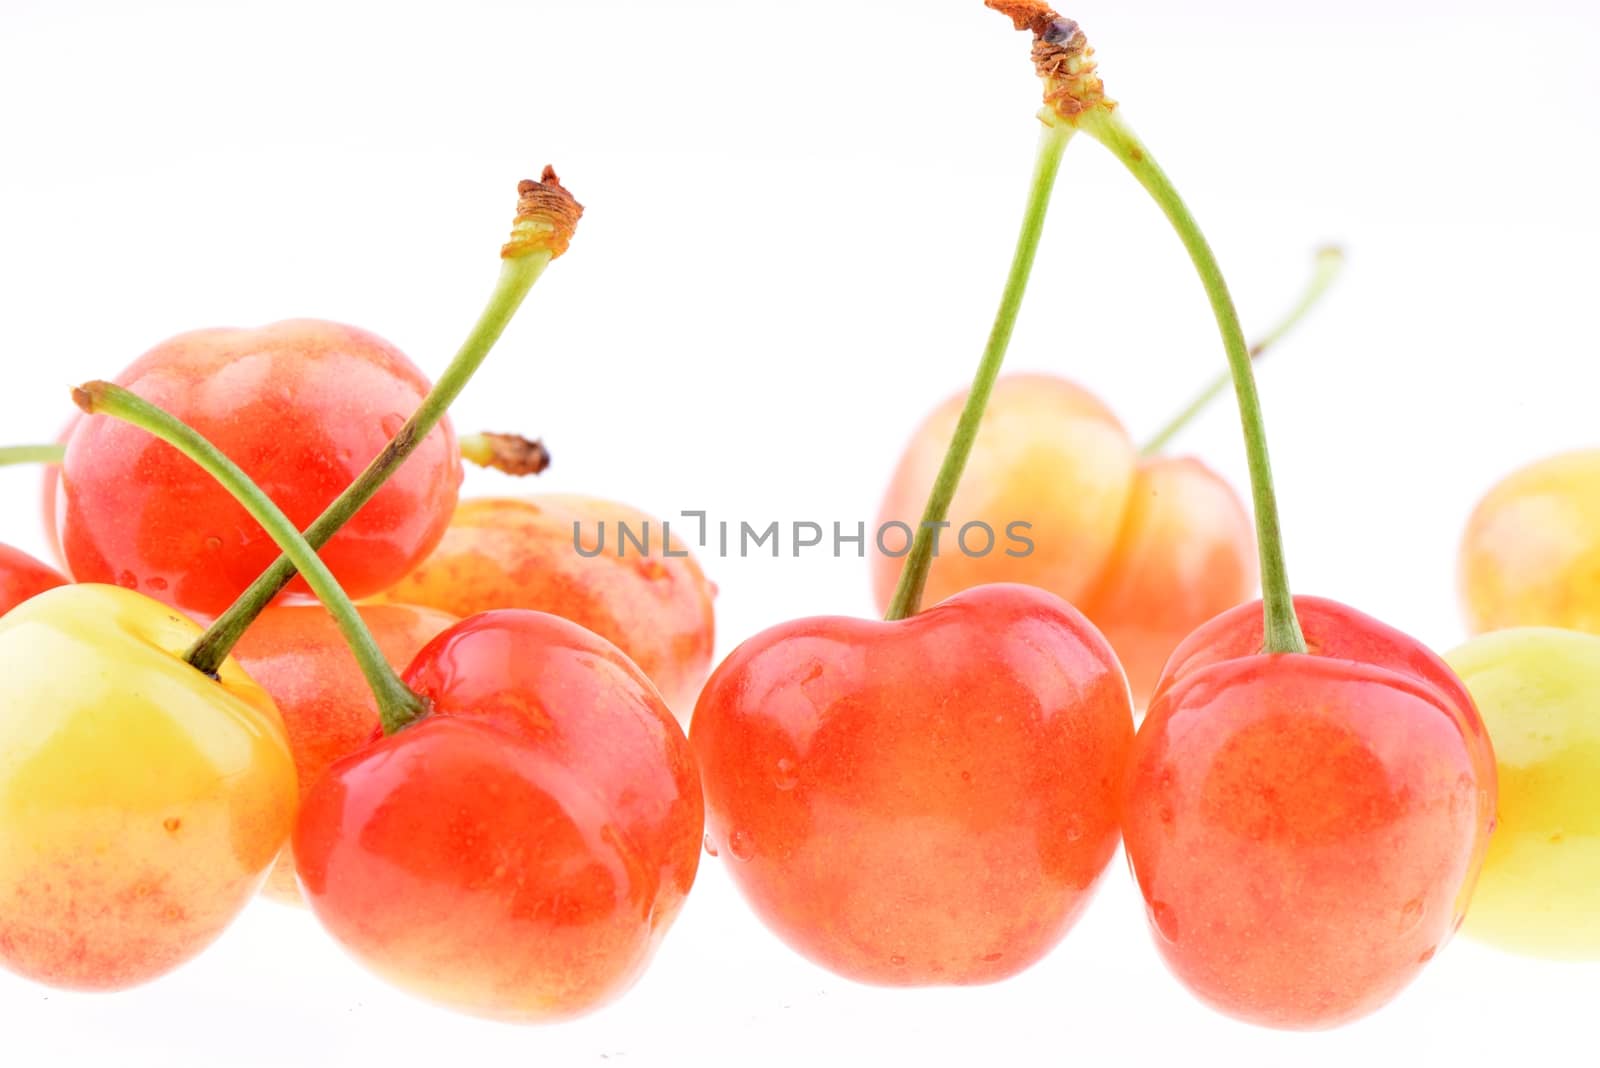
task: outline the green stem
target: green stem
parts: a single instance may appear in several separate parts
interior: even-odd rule
[[[74,399],[85,413],[110,416],[146,430],[193,460],[230,492],[294,562],[336,622],[351,649],[376,698],[384,730],[392,734],[428,712],[426,702],[405,685],[385,659],[353,603],[298,529],[249,477],[205,438],[169,413],[114,384],[94,381],[74,391]]]
[[[918,611],[933,557],[934,535],[946,519],[950,505],[971,452],[985,410],[1008,347],[1032,269],[1061,159],[1075,129],[1068,123],[1048,123],[1040,139],[1032,183],[1017,244],[997,314],[968,398],[933,486],[885,618],[891,621],[907,618]]]
[[[488,304],[465,343],[414,414],[366,469],[304,532],[305,540],[315,549],[320,549],[381,487],[436,426],[497,341],[531,289],[553,257],[551,251],[541,250],[503,260],[501,274]],[[298,567],[287,553],[270,566],[197,641],[184,658],[202,671],[213,673],[254,620],[294,577]]]
[[[1265,650],[1272,653],[1305,652],[1306,647],[1293,604],[1284,556],[1280,523],[1261,410],[1250,355],[1231,296],[1211,248],[1172,183],[1122,119],[1120,109],[1095,108],[1079,116],[1079,127],[1110,150],[1129,170],[1161,208],[1187,250],[1206,291],[1224,343],[1243,427],[1253,499],[1265,605]]]
[[[1310,280],[1296,303],[1283,319],[1251,345],[1249,353],[1253,361],[1257,361],[1292,331],[1319,302],[1339,275],[1344,262],[1343,251],[1333,245],[1318,250]],[[1141,447],[1141,456],[1155,456],[1182,430],[1228,388],[1232,381],[1231,371],[1226,369],[1216,376],[1184,407]]]
[[[59,464],[64,458],[65,446],[60,444],[0,447],[0,467],[12,465],[31,464]]]

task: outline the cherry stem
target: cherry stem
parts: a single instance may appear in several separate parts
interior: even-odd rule
[[[305,540],[318,550],[372,497],[430,433],[483,362],[549,263],[565,251],[582,209],[561,186],[553,172],[547,167],[540,182],[524,181],[519,187],[519,207],[510,242],[502,249],[502,270],[488,303],[464,344],[417,410],[366,469],[304,532]],[[260,575],[187,651],[185,659],[203,672],[214,673],[252,622],[295,576],[298,566],[285,554]]]
[[[171,414],[115,384],[101,381],[89,383],[73,391],[74,402],[87,414],[109,416],[145,430],[189,457],[231,493],[291,559],[334,619],[352,651],[377,700],[384,732],[392,734],[427,713],[427,703],[404,683],[387,662],[351,600],[296,526],[236,464],[196,431]]]
[[[541,474],[551,463],[550,453],[541,440],[528,438],[513,434],[484,432],[460,438],[460,451],[464,460],[479,467],[491,469],[516,477]]]
[[[0,447],[0,467],[13,465],[32,464],[60,464],[65,453],[65,446],[60,444],[46,444]]]
[[[493,469],[516,476],[540,473],[548,467],[550,460],[548,451],[540,440],[526,438],[519,435],[484,432],[460,437],[459,444],[462,459],[479,467]],[[0,466],[31,464],[59,464],[64,460],[66,451],[65,443],[0,447]]]
[[[978,433],[980,424],[1008,347],[1030,276],[1063,154],[1075,130],[1073,126],[1045,119],[1021,230],[997,314],[963,411],[937,475],[885,618],[891,622],[913,616],[919,609],[933,556],[934,534],[942,527]]]
[[[1250,355],[1231,295],[1213,251],[1167,175],[1121,118],[1121,111],[1113,108],[1093,108],[1078,116],[1078,126],[1112,152],[1157,202],[1187,250],[1207,294],[1224,343],[1239,410],[1247,454],[1262,575],[1265,622],[1265,650],[1270,653],[1306,652],[1306,645],[1293,604],[1283,549],[1281,528],[1261,408]]]
[[[1344,261],[1343,251],[1334,245],[1318,249],[1311,277],[1298,300],[1283,319],[1251,345],[1249,352],[1251,359],[1257,362],[1294,329],[1320,301],[1341,272]],[[1232,381],[1231,371],[1225,369],[1216,376],[1156,433],[1143,444],[1139,453],[1147,458],[1156,455],[1179,433],[1228,388]]]

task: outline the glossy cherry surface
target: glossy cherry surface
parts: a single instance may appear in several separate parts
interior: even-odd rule
[[[366,746],[381,728],[376,700],[332,617],[319,603],[272,605],[258,617],[233,651],[235,660],[273,699],[283,720],[302,794],[310,789],[333,762]],[[402,671],[428,642],[458,621],[454,617],[430,609],[396,604],[360,605],[359,612],[386,660]],[[301,902],[291,851],[286,849],[279,857],[263,889],[267,895],[292,904]]]
[[[53,568],[19,550],[0,543],[0,617],[26,600],[47,590],[67,584],[68,580]]]
[[[714,589],[676,534],[668,556],[661,521],[622,504],[590,497],[551,494],[525,498],[488,498],[463,501],[437,549],[417,568],[388,591],[383,598],[433,607],[461,617],[493,609],[516,608],[544,611],[571,620],[616,644],[653,681],[670,707],[686,718],[710,669],[714,645]],[[622,540],[625,528],[636,541]],[[648,553],[638,549],[647,538]]]
[[[213,680],[181,660],[200,628],[157,601],[117,587],[82,584],[46,591],[0,619],[0,965],[46,985],[89,990],[121,989],[156,978],[190,959],[212,942],[252,898],[287,838],[295,809],[295,774],[280,720],[269,696],[228,659]]]
[[[303,889],[316,916],[345,947],[377,973],[413,993],[480,1015],[524,1021],[559,1019],[591,1010],[625,990],[640,973],[679,910],[695,876],[704,825],[699,781],[682,731],[643,674],[611,644],[566,620],[533,611],[508,610],[473,616],[441,634],[419,654],[404,678],[432,707],[426,717],[334,764],[304,798],[293,844]]]
[[[998,379],[929,574],[926,597],[931,602],[983,583],[1020,582],[1042,587],[1073,603],[1110,639],[1129,678],[1136,708],[1145,705],[1167,656],[1194,627],[1255,594],[1258,572],[1251,522],[1236,492],[1209,468],[1193,458],[1140,457],[1117,416],[1084,389],[1064,379],[1044,374],[1013,374]],[[896,520],[914,526],[966,397],[964,393],[945,401],[916,431],[895,472],[880,511],[880,524]],[[873,587],[880,611],[889,606],[903,561],[874,548]],[[975,528],[963,552],[959,531],[976,522],[995,532],[994,548],[980,553],[986,536]],[[1019,522],[1032,547],[1025,550],[1006,533]],[[898,535],[888,535],[890,552],[899,549]]]
[[[712,675],[695,710],[690,736],[706,785],[708,839],[759,916],[794,949],[848,979],[891,985],[982,983],[1002,979],[1036,962],[1063,937],[1086,905],[1117,844],[1117,790],[1133,735],[1127,687],[1109,646],[1083,617],[1056,596],[1030,586],[980,586],[898,623],[826,617],[786,622],[743,643]]]
[[[1123,837],[1160,951],[1177,976],[1204,1000],[1232,1015],[1273,1027],[1331,1027],[1368,1013],[1396,995],[1434,955],[1460,923],[1494,827],[1496,788],[1493,754],[1481,721],[1462,684],[1442,661],[1414,640],[1343,605],[1315,598],[1294,599],[1309,653],[1264,655],[1261,605],[1242,605],[1201,628],[1173,653],[1135,742],[1124,807]]]
[[[181,418],[233,459],[302,528],[309,525],[386,445],[427,393],[429,383],[401,352],[371,333],[336,323],[296,319],[253,330],[207,329],[173,337],[141,357],[118,378],[118,383]],[[94,419],[76,423],[62,469],[60,538],[70,571],[77,580],[124,585],[203,617],[216,616],[277,557],[278,549],[240,505],[183,455],[140,430],[112,420]],[[462,475],[453,432],[443,423],[321,553],[352,597],[371,595],[400,578],[433,548],[448,523]]]

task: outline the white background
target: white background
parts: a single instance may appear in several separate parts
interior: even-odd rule
[[[570,255],[551,270],[456,413],[458,426],[542,433],[557,458],[542,487],[617,497],[661,515],[700,507],[731,521],[870,520],[899,447],[924,411],[971,376],[1008,260],[1034,146],[1038,94],[1023,37],[975,0],[808,0],[787,4],[674,0],[524,0],[518,3],[64,3],[0,2],[0,439],[48,439],[70,413],[69,384],[112,374],[159,339],[190,328],[320,315],[382,333],[437,373],[490,289],[516,180],[552,161],[589,210]],[[1350,267],[1323,311],[1261,372],[1296,588],[1344,599],[1445,649],[1462,639],[1453,586],[1455,541],[1475,497],[1514,465],[1594,439],[1600,94],[1600,9],[1588,3],[1086,0],[1071,10],[1095,43],[1109,90],[1179,182],[1221,254],[1248,324],[1265,326],[1297,292],[1319,241],[1347,244]],[[1253,1064],[1589,1062],[1600,966],[1526,962],[1458,940],[1386,1011],[1334,1034],[1285,1036],[1232,1023],[1198,1006],[1161,968],[1120,858],[1087,917],[1049,960],[1016,981],[977,990],[878,991],[841,981],[799,960],[755,922],[709,857],[693,897],[647,977],[616,1005],[574,1024],[532,1030],[482,1023],[414,1003],[364,975],[301,913],[260,902],[209,953],[168,979],[116,997],[59,994],[0,976],[0,1061],[7,1065],[567,1064],[1093,1064],[1161,1060]],[[1072,145],[1009,366],[1067,373],[1095,389],[1142,435],[1222,364],[1202,293],[1155,209],[1096,144]],[[796,614],[871,611],[863,561],[705,559],[719,586],[720,648]],[[0,538],[39,552],[35,473],[0,472]],[[1222,406],[1181,441],[1244,486],[1237,426]]]

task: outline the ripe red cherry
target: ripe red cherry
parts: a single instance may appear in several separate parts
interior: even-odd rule
[[[1051,593],[1021,584],[976,587],[899,623],[815,617],[773,627],[742,644],[712,675],[695,710],[690,737],[705,783],[708,838],[761,918],[798,952],[848,978],[879,984],[969,984],[1000,980],[1036,962],[1062,938],[1086,905],[1117,844],[1117,796],[1134,729],[1127,685],[1107,643],[1075,609]]]
[[[245,633],[232,653],[242,669],[271,696],[282,718],[302,795],[310,789],[333,762],[367,745],[381,728],[377,703],[337,624],[321,604],[277,604],[264,611]],[[426,608],[398,604],[360,605],[360,614],[386,661],[402,670],[429,641],[458,621],[456,617]],[[287,903],[301,903],[291,850],[282,851],[262,890],[266,895]]]
[[[695,875],[704,825],[699,781],[682,731],[645,676],[610,643],[563,619],[529,610],[501,610],[466,619],[422,649],[404,679],[432,708],[424,718],[334,764],[304,799],[292,844],[303,890],[317,917],[344,946],[381,976],[408,990],[476,1014],[514,1020],[552,1020],[589,1011],[625,990],[641,972],[681,906]]]
[[[1122,831],[1159,949],[1179,978],[1212,1006],[1252,1022],[1296,1029],[1334,1026],[1371,1012],[1403,988],[1458,927],[1485,853],[1495,814],[1495,761],[1481,720],[1462,684],[1439,658],[1405,635],[1338,603],[1301,596],[1294,601],[1309,653],[1264,655],[1262,605],[1241,605],[1196,631],[1172,656],[1136,739],[1128,779]]]
[[[402,353],[369,332],[330,322],[296,319],[253,330],[207,329],[171,338],[137,360],[117,379],[120,384],[186,421],[236,462],[302,528],[310,524],[385,446],[429,390],[429,383]],[[201,617],[218,615],[277,557],[278,549],[241,506],[181,454],[134,427],[105,419],[80,421],[71,433],[62,470],[60,539],[69,569],[76,579],[126,585]],[[444,422],[321,553],[352,597],[378,592],[411,570],[438,542],[452,514],[461,475],[454,434]]]
[[[68,580],[48,565],[10,546],[0,544],[0,615],[4,615],[19,604],[47,590],[67,584]]]

